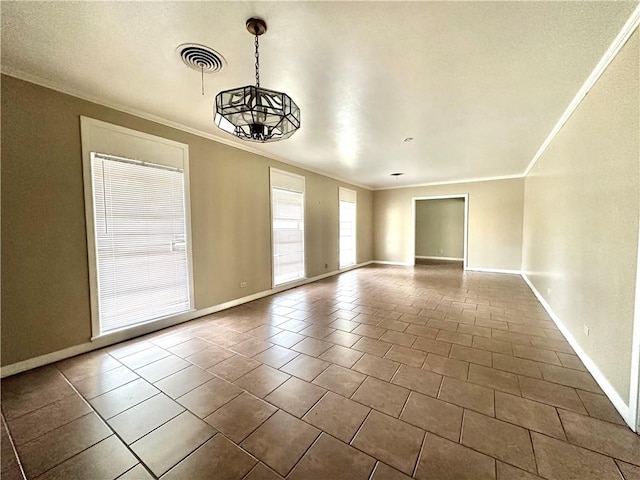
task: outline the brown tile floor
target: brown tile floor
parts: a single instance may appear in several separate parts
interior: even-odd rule
[[[518,276],[462,272],[458,266],[435,265],[412,268],[370,266],[288,291],[141,338],[2,380],[2,479],[38,478],[93,479],[279,479],[467,479],[640,479],[640,438],[628,429],[530,291]]]

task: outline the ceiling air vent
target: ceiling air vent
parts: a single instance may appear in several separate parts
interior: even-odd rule
[[[183,62],[189,67],[199,72],[206,73],[215,73],[221,71],[226,65],[225,59],[216,51],[206,46],[192,43],[179,45],[176,50]]]

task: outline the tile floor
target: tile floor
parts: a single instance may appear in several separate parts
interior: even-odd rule
[[[630,431],[519,276],[462,272],[459,268],[438,265],[412,268],[372,266],[304,286],[137,339],[2,380],[2,478],[77,479],[348,479],[521,479],[640,480],[640,437]]]

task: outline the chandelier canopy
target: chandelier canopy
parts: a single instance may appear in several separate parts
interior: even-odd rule
[[[218,127],[235,136],[244,140],[264,143],[282,140],[290,137],[300,126],[300,110],[293,100],[285,93],[267,89],[260,87],[259,64],[259,36],[266,32],[266,24],[262,19],[250,18],[246,23],[247,30],[255,36],[255,56],[256,86],[249,85],[219,92],[216,97],[215,114],[215,122]]]

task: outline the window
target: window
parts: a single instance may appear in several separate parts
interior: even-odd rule
[[[341,187],[339,187],[339,218],[340,228],[339,251],[339,264],[341,269],[342,268],[356,264],[356,192],[352,190]]]
[[[189,311],[192,307],[192,291],[187,186],[186,161],[170,146],[168,156],[178,156],[171,161],[161,154],[156,156],[157,143],[143,149],[148,136],[83,117],[83,148],[91,148],[88,153],[89,165],[84,177],[89,182],[87,195],[90,263],[92,267],[92,306],[94,317],[94,336],[113,332],[151,321],[174,316]],[[90,132],[95,126],[101,124],[110,126],[92,137]],[[137,158],[111,154],[103,152],[135,153]],[[134,144],[139,148],[127,148],[127,143]],[[110,149],[111,143],[118,146]]]
[[[275,286],[301,279],[305,277],[304,235],[304,197],[305,181],[304,177],[271,168],[271,182],[272,227],[273,261],[273,285]]]

